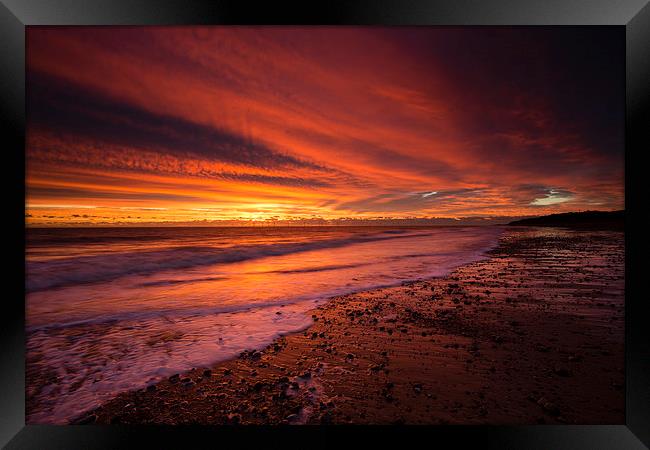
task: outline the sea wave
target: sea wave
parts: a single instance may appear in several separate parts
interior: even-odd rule
[[[276,256],[321,249],[343,247],[349,245],[370,242],[427,236],[431,233],[421,232],[391,233],[387,232],[369,233],[342,238],[323,239],[315,241],[263,244],[248,244],[224,248],[205,246],[177,246],[156,250],[133,251],[94,255],[88,255],[41,261],[27,261],[26,289],[28,293],[80,284],[111,281],[129,275],[140,274],[150,274],[167,270],[188,268],[223,263],[230,263],[272,256]]]
[[[125,312],[101,315],[85,319],[54,322],[41,325],[27,326],[25,330],[29,333],[75,327],[82,327],[86,326],[140,322],[141,323],[151,319],[162,318],[172,323],[179,318],[186,320],[196,317],[215,316],[221,314],[232,314],[273,307],[278,307],[282,305],[299,303],[305,301],[317,301],[322,299],[311,299],[299,297],[289,302],[284,302],[281,304],[275,301],[228,305],[211,307],[195,308],[190,307],[186,308],[164,309],[148,310]]]

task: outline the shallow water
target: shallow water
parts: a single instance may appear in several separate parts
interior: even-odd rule
[[[244,349],[261,348],[282,334],[298,331],[312,324],[306,312],[328,297],[450,273],[453,268],[480,259],[485,251],[496,245],[502,227],[385,228],[381,227],[306,227],[302,228],[138,228],[109,229],[46,229],[28,231],[26,297],[28,397],[35,399],[28,413],[28,423],[63,423],[124,390],[140,388],[166,376],[233,357]]]

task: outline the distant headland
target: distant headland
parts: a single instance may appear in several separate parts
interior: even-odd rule
[[[544,216],[521,219],[509,223],[509,225],[516,226],[532,226],[555,227],[563,227],[593,229],[624,229],[624,220],[625,210],[618,211],[594,211],[574,212],[554,214]]]

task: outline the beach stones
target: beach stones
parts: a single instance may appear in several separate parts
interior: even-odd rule
[[[260,351],[252,350],[245,350],[239,354],[239,358],[241,359],[245,359],[258,360],[262,357],[262,353]]]
[[[156,394],[128,393],[118,398],[135,402],[136,408],[124,408],[125,401],[113,402],[97,413],[102,424],[119,415],[125,423],[141,423],[261,424],[389,423],[393,420],[409,423],[490,423],[506,415],[524,423],[575,423],[585,413],[595,420],[624,414],[617,398],[623,398],[624,376],[619,360],[613,358],[602,375],[580,364],[581,358],[594,365],[601,356],[616,355],[616,348],[581,324],[563,320],[570,311],[561,308],[566,298],[549,302],[542,292],[514,284],[511,292],[503,293],[504,286],[490,287],[492,304],[483,295],[485,284],[473,283],[465,273],[461,291],[450,295],[444,292],[445,280],[436,280],[440,294],[437,303],[425,301],[431,290],[415,294],[392,287],[388,298],[400,300],[391,308],[381,293],[369,299],[360,295],[347,297],[338,307],[334,300],[314,327],[266,345],[258,361],[253,350],[242,351],[242,358],[208,370],[201,366],[188,374],[196,383],[202,374],[204,380],[194,388],[185,390],[180,382],[186,375],[172,377],[178,385],[161,384]],[[598,389],[613,402],[614,413],[593,407],[592,392]],[[505,305],[505,294],[516,300],[517,308]],[[471,304],[458,311],[453,307],[452,298],[459,299],[461,305]],[[531,339],[519,338],[515,329],[526,330]],[[182,399],[190,401],[186,408],[178,405]],[[356,318],[354,323],[349,322],[346,311]],[[225,418],[228,413],[239,413],[240,417]],[[338,347],[338,355],[332,354],[334,341]],[[336,399],[336,406],[330,405],[329,398]],[[494,276],[487,269],[485,277]]]

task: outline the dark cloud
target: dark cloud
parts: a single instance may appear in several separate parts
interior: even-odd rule
[[[141,193],[137,192],[104,191],[96,189],[92,191],[82,189],[68,188],[46,187],[28,187],[28,194],[34,196],[44,199],[55,199],[61,197],[74,197],[82,199],[108,199],[131,200],[143,199],[144,200],[166,200],[189,201],[200,201],[204,199],[198,197],[176,194],[169,194],[150,192]]]
[[[577,194],[563,187],[558,187],[535,184],[521,184],[521,185],[510,187],[507,191],[510,200],[515,204],[524,206],[528,205],[535,206],[545,206],[545,202],[552,201],[558,203],[572,199]]]
[[[465,201],[469,199],[477,199],[484,193],[484,189],[465,188],[452,190],[427,191],[412,193],[406,193],[384,194],[353,201],[341,203],[334,208],[338,210],[349,210],[359,212],[368,212],[372,211],[387,212],[414,211],[426,210],[435,206],[448,206],[452,204]]]
[[[352,137],[336,136],[311,130],[295,128],[287,133],[329,149],[333,149],[342,153],[351,151],[355,154],[362,154],[370,167],[374,166],[387,167],[424,175],[429,175],[433,174],[451,181],[462,179],[462,174],[451,165],[439,159],[431,158],[432,153],[431,148],[420,148],[420,154],[424,156],[416,157],[399,152],[388,147],[361,139]],[[434,147],[434,142],[431,142],[431,147]]]
[[[579,135],[587,146],[602,154],[621,157],[624,129],[625,49],[625,33],[623,28],[609,27],[487,27],[470,31],[464,28],[393,30],[382,30],[425,66],[454,85],[463,86],[455,94],[463,126],[472,135],[486,135],[516,130],[538,131],[545,134],[572,133]],[[527,111],[525,115],[513,115],[512,111]]]
[[[328,171],[324,167],[299,159],[243,137],[211,127],[194,123],[178,117],[153,113],[136,106],[124,103],[49,75],[33,71],[28,73],[27,106],[30,125],[36,128],[98,141],[162,152],[181,157],[199,157],[207,160],[240,164],[267,169],[287,167]]]

